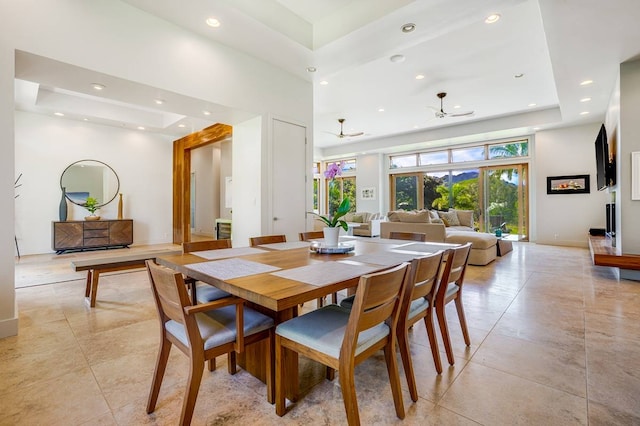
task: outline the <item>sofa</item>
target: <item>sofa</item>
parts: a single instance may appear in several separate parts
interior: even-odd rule
[[[349,212],[342,218],[347,222],[359,225],[351,228],[354,236],[375,237],[380,236],[380,224],[385,220],[384,216],[378,213],[360,212]],[[322,230],[325,226],[323,222],[317,219],[314,224],[314,230]]]
[[[424,233],[427,241],[457,244],[472,243],[469,264],[484,266],[496,259],[497,255],[497,239],[494,234],[476,232],[473,223],[473,212],[466,210],[457,210],[451,209],[447,212],[423,210],[410,212],[406,211],[392,211],[387,214],[387,221],[380,223],[380,236],[387,239],[392,231]]]

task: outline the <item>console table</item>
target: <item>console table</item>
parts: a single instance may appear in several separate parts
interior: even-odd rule
[[[589,236],[589,247],[594,265],[615,267],[632,270],[640,270],[640,255],[627,254],[623,254],[616,247],[612,247],[610,238],[603,236]]]
[[[121,247],[127,247],[133,243],[133,221],[129,219],[123,220],[72,221],[59,222],[57,221],[52,222],[52,249],[58,254],[68,251],[74,251],[93,250],[102,248]]]

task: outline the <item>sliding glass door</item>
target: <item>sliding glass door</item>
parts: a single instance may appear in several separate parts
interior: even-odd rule
[[[482,197],[483,202],[482,215],[480,219],[481,227],[485,232],[494,232],[499,228],[504,238],[520,241],[528,241],[528,225],[527,221],[528,213],[527,180],[527,167],[525,163],[520,165],[499,166],[482,168]]]

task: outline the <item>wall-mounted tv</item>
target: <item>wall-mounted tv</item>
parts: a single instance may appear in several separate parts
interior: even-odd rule
[[[595,142],[596,166],[596,176],[597,190],[603,190],[609,186],[611,169],[609,162],[609,151],[607,139],[607,133],[604,124],[602,124]]]

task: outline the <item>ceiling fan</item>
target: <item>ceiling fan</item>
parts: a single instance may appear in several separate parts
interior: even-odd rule
[[[443,101],[444,97],[448,94],[445,92],[441,92],[436,95],[440,100],[440,109],[438,110],[437,108],[431,107],[430,108],[434,109],[436,118],[472,116],[474,113],[474,111],[456,112],[451,113],[443,111]]]
[[[344,118],[341,118],[337,120],[340,124],[340,133],[338,134],[334,134],[339,138],[344,138],[355,137],[360,136],[364,134],[364,132],[348,133],[344,133],[343,130],[343,124],[345,120]]]

